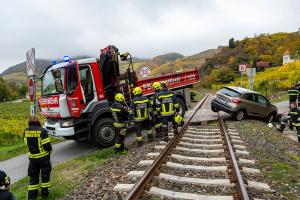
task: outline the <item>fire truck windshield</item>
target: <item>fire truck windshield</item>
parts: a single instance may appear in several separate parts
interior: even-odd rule
[[[58,69],[46,72],[43,77],[42,80],[41,94],[44,96],[45,95],[49,95],[63,93],[64,89],[63,88],[64,80],[64,76],[65,68],[60,68]]]

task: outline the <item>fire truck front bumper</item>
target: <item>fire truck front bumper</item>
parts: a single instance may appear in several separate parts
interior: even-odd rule
[[[54,137],[62,137],[73,136],[75,135],[75,131],[73,126],[65,127],[61,127],[61,122],[51,123],[50,123],[46,121],[44,125],[44,127],[48,132],[48,134]]]

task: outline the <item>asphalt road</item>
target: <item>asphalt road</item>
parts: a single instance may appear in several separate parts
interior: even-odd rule
[[[53,152],[51,155],[51,161],[53,166],[57,164],[74,158],[89,153],[98,149],[96,146],[88,142],[84,142],[80,143],[74,141],[68,140],[70,141],[66,141],[53,145]],[[27,169],[29,161],[26,153],[22,155],[5,161],[0,162],[0,169],[4,171],[10,176],[11,180],[12,184],[13,183],[26,176],[27,176]]]

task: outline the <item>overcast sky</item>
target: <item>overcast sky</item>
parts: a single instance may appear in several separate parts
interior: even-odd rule
[[[1,2],[0,11],[0,73],[8,67],[19,63],[25,60],[25,52],[32,47],[36,47],[36,58],[61,58],[65,55],[73,56],[83,54],[98,57],[99,50],[109,44],[115,44],[122,52],[129,51],[136,57],[148,58],[170,52],[176,52],[189,55],[211,48],[215,48],[219,45],[227,45],[229,38],[242,39],[247,36],[251,37],[255,33],[294,32],[300,27],[300,1],[294,0],[250,0],[214,0],[196,0],[192,1],[184,0],[117,0],[111,1],[103,0],[42,0],[10,0]]]

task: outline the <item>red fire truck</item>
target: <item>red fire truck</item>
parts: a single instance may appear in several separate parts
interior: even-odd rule
[[[109,107],[113,100],[116,92],[122,92],[125,96],[128,104],[132,97],[131,90],[136,86],[140,86],[143,90],[143,95],[153,95],[151,84],[156,81],[166,81],[170,89],[174,91],[177,97],[177,100],[180,106],[180,111],[183,116],[187,109],[190,101],[190,93],[189,88],[199,81],[199,77],[198,70],[172,74],[150,79],[138,80],[133,68],[131,56],[128,52],[120,55],[116,47],[111,45],[101,50],[99,59],[93,58],[70,61],[60,63],[49,66],[45,69],[41,78],[41,96],[38,100],[39,107],[41,112],[47,119],[44,126],[48,131],[50,135],[81,141],[89,139],[94,141],[101,146],[109,146],[114,143],[115,133],[112,115]],[[126,72],[120,73],[119,58],[124,62],[128,62],[128,69],[122,70]]]

